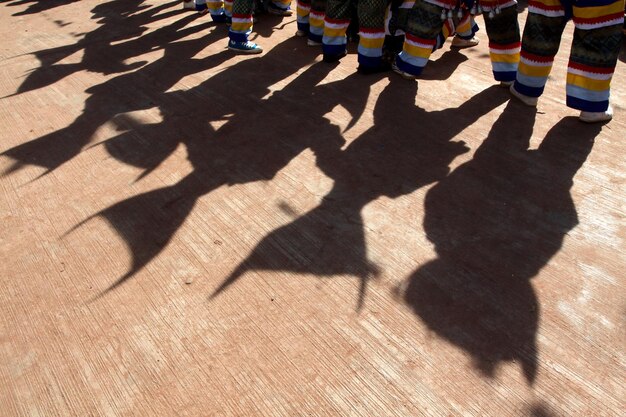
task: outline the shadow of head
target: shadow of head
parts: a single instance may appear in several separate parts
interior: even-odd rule
[[[516,103],[509,103],[472,160],[459,167],[430,190],[426,195],[424,228],[430,241],[434,243],[438,258],[418,268],[409,279],[402,296],[426,326],[448,341],[470,353],[476,366],[486,375],[492,376],[499,362],[520,361],[527,382],[532,383],[536,377],[538,351],[536,337],[539,314],[539,303],[530,282],[560,249],[565,236],[578,222],[575,205],[570,193],[574,176],[586,159],[601,126],[583,125],[574,118],[563,119],[551,129],[537,150],[528,149],[534,118],[534,110],[525,109]]]

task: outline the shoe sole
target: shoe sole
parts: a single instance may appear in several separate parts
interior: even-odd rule
[[[268,9],[268,13],[273,15],[285,17],[288,17],[293,15],[293,12],[291,11],[276,11],[272,9]]]
[[[579,120],[585,123],[590,123],[588,124],[606,122],[612,120],[613,115],[611,114],[603,114],[600,116],[595,116],[591,117],[579,116]]]
[[[464,49],[474,47],[479,45],[479,43],[463,44],[456,44],[452,43],[451,46],[452,48],[459,49]]]
[[[231,47],[229,45],[228,49],[236,52],[248,54],[259,54],[263,52],[263,50],[261,49],[257,49],[247,50]]]
[[[396,67],[394,67],[392,66],[391,70],[395,73],[399,75],[403,78],[409,80],[416,80],[418,77],[400,70]]]

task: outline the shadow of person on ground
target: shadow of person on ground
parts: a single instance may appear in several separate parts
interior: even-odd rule
[[[11,0],[2,0],[0,3],[5,3],[9,6],[22,6],[28,4],[28,7],[24,10],[13,14],[13,16],[21,16],[43,12],[60,6],[64,6],[81,0]]]
[[[325,65],[312,66],[283,88],[270,94],[270,87],[310,64],[314,61],[315,55],[293,51],[297,41],[291,38],[267,52],[266,60],[250,59],[238,63],[189,90],[162,94],[158,99],[163,117],[163,122],[133,127],[132,134],[124,133],[106,142],[107,150],[120,161],[151,170],[170,154],[181,144],[185,146],[193,171],[175,184],[132,197],[105,209],[91,217],[103,217],[108,221],[128,246],[132,256],[132,263],[128,271],[99,296],[122,284],[153,259],[164,249],[192,210],[199,198],[222,186],[270,180],[295,157],[308,148],[321,149],[328,147],[338,150],[343,143],[339,130],[328,123],[324,124],[316,117],[303,118],[302,114],[316,114],[314,108],[308,109],[308,96],[316,85],[324,79],[333,66]],[[266,117],[253,116],[249,110],[262,107]],[[225,120],[224,124],[216,131],[209,122]],[[147,138],[149,144],[143,144],[139,138]]]
[[[92,20],[98,20],[100,26],[86,34],[74,44],[41,50],[31,53],[40,61],[40,65],[28,74],[13,96],[49,86],[79,71],[87,71],[107,75],[135,70],[146,64],[146,61],[126,63],[127,60],[156,50],[165,48],[168,44],[209,27],[210,22],[192,27],[184,27],[196,19],[196,15],[188,15],[172,24],[162,27],[144,35],[147,25],[183,12],[179,9],[163,13],[172,3],[151,7],[144,4],[144,0],[125,1],[121,0],[114,0],[96,6],[92,11]],[[71,55],[82,51],[83,55],[79,63],[58,63]]]
[[[507,106],[472,159],[455,170],[431,189],[426,195],[424,226],[428,239],[434,243],[437,257],[420,267],[409,279],[401,295],[418,317],[438,335],[468,352],[472,357],[477,368],[492,377],[498,364],[504,361],[519,361],[529,384],[534,381],[537,371],[538,352],[536,338],[539,314],[538,301],[530,282],[560,249],[565,235],[577,225],[577,214],[570,192],[574,176],[589,154],[601,126],[581,124],[576,118],[565,118],[551,129],[537,150],[528,149],[535,118],[535,110],[512,101]]]
[[[322,277],[349,275],[359,277],[361,284],[356,308],[362,307],[368,280],[378,274],[379,268],[368,260],[362,210],[369,203],[382,196],[396,198],[445,177],[449,171],[449,165],[457,156],[468,151],[464,143],[450,141],[479,118],[507,100],[509,95],[495,87],[485,90],[458,107],[434,112],[427,112],[415,106],[417,84],[393,76],[376,103],[374,113],[374,125],[351,143],[343,152],[316,153],[318,165],[327,176],[335,181],[333,188],[322,200],[319,206],[263,238],[247,257],[215,291],[212,297],[216,297],[248,272],[266,270],[313,274]],[[350,78],[318,87],[317,97],[336,103],[355,89]]]
[[[185,76],[217,66],[232,56],[225,52],[197,59],[192,58],[211,43],[222,39],[223,34],[220,28],[215,28],[205,36],[196,39],[174,42],[177,38],[186,36],[185,30],[179,30],[189,21],[189,17],[184,17],[179,21],[162,29],[159,35],[166,39],[163,57],[136,71],[121,75],[88,89],[89,96],[86,101],[82,114],[68,126],[26,143],[17,146],[2,153],[15,161],[2,175],[6,176],[28,165],[39,166],[47,170],[40,176],[47,174],[78,155],[92,140],[95,133],[99,128],[119,114],[156,107],[163,93],[172,87]]]

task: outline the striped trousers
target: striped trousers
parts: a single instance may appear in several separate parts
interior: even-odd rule
[[[308,34],[308,38],[313,41],[321,43],[323,38],[325,13],[326,9],[326,0],[297,0],[297,26],[298,30]]]
[[[372,68],[383,66],[382,57],[383,44],[385,39],[385,15],[387,7],[387,0],[357,0],[357,12],[359,23],[358,61],[360,66]],[[323,40],[323,51],[325,55],[339,55],[345,51],[347,42],[346,32],[350,23],[352,6],[350,0],[328,0],[324,25]]]
[[[622,27],[624,20],[624,0],[530,0],[529,5],[529,12],[522,40],[521,60],[514,87],[518,92],[531,97],[538,97],[542,94],[559,48],[562,34],[567,22],[572,19],[575,26],[567,73],[566,92],[566,102],[569,107],[583,111],[596,112],[605,112],[609,107],[610,85],[617,61],[622,41]]]
[[[218,22],[225,22],[231,17],[232,13],[233,0],[194,0],[196,10],[200,11],[204,10],[208,8],[210,14],[213,21]]]
[[[439,0],[416,0],[408,15],[405,32],[406,34],[403,49],[396,59],[396,64],[399,69],[413,75],[419,76],[428,62],[430,56],[434,50],[441,46],[443,36],[450,36],[456,31],[467,36],[476,30],[475,25],[463,21],[468,18],[466,13],[457,23],[448,18],[442,19],[442,13],[446,11]],[[490,57],[494,78],[498,81],[513,82],[515,78],[520,57],[520,33],[517,18],[516,0],[480,0],[485,20],[485,27],[489,41]],[[489,13],[496,10],[496,4],[498,9],[498,13]]]
[[[236,42],[247,42],[248,38],[252,31],[253,23],[254,0],[233,0],[232,5],[232,21],[229,30],[229,40]],[[272,0],[271,2],[274,7],[282,9],[289,9],[291,0]]]

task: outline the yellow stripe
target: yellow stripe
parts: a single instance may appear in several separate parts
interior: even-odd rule
[[[560,0],[538,0],[538,3],[540,3],[546,6],[554,7],[555,6],[562,7],[562,5],[560,2]]]
[[[520,61],[520,53],[510,54],[502,54],[490,52],[490,58],[492,62],[507,63],[516,63]]]
[[[333,37],[338,37],[345,36],[347,28],[341,28],[335,29],[327,27],[324,27],[324,36]]]
[[[367,48],[380,48],[382,47],[384,42],[384,38],[366,38],[362,36],[361,36],[359,41],[359,45],[364,47]]]
[[[231,27],[233,31],[240,32],[244,32],[252,29],[252,22],[246,23],[237,23],[233,22]]]
[[[297,10],[297,15],[301,17],[308,16],[310,12],[309,10],[298,7]]]
[[[545,77],[549,76],[552,66],[535,66],[529,65],[523,62],[520,62],[518,69],[520,73],[528,76],[541,77]]]
[[[597,91],[604,91],[609,89],[610,83],[611,80],[596,80],[585,77],[581,75],[568,73],[567,78],[567,84],[572,85],[584,88],[588,90]]]
[[[460,25],[456,28],[456,32],[459,33],[464,33],[469,32],[471,28],[470,22],[469,20],[464,23],[465,24]],[[449,36],[448,34],[446,37]]]
[[[575,17],[584,18],[595,18],[613,14],[619,13],[624,11],[624,2],[620,0],[615,2],[612,4],[604,6],[588,7],[573,7],[573,13]]]
[[[432,52],[432,48],[424,48],[405,43],[403,49],[406,52],[410,55],[415,57],[428,58],[429,58]]]

